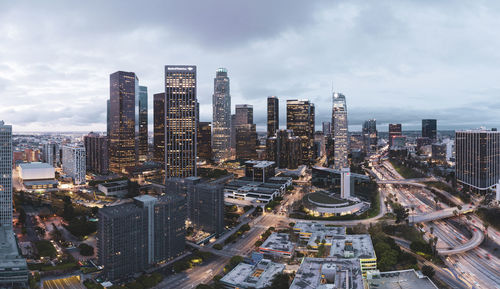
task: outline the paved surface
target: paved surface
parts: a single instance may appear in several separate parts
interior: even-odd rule
[[[45,289],[85,289],[85,286],[80,283],[80,277],[78,276],[72,276],[70,277],[64,278],[44,281],[43,284],[42,288]]]
[[[475,207],[469,204],[463,206],[461,210],[460,210],[456,207],[452,207],[428,213],[412,216],[409,219],[410,223],[414,223],[429,222],[431,221],[443,219],[455,216],[455,212],[456,210],[459,214],[463,214],[472,212],[475,208]]]

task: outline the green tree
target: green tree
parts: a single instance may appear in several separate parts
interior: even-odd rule
[[[81,255],[84,256],[92,256],[94,253],[94,248],[91,246],[87,244],[83,243],[81,243],[78,247]]]
[[[274,277],[270,286],[264,288],[267,289],[288,289],[290,286],[290,275],[285,273],[279,273]]]
[[[435,275],[435,271],[431,266],[425,265],[424,265],[421,270],[424,275],[430,278],[431,278]]]

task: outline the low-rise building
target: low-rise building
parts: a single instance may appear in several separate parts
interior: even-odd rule
[[[275,162],[273,161],[250,160],[245,162],[245,177],[249,178],[253,181],[262,182],[266,182],[270,178],[275,176]]]
[[[28,288],[28,274],[29,272],[26,260],[20,255],[13,230],[5,227],[3,229],[0,225],[0,288]]]
[[[333,235],[346,235],[346,228],[344,227],[327,225],[315,222],[297,222],[294,226],[293,230],[299,234],[300,239],[307,241],[312,237],[313,233],[322,232]]]
[[[329,256],[332,257],[350,259],[358,259],[360,263],[360,267],[364,276],[368,270],[375,270],[377,265],[377,258],[374,249],[372,241],[370,235],[366,234],[357,234],[355,235],[351,235],[337,236],[331,239],[331,247]]]
[[[27,191],[44,190],[50,191],[51,190],[57,190],[58,183],[55,177],[55,170],[53,166],[47,163],[35,162],[30,163],[23,163],[19,164],[18,169],[19,173],[19,177],[23,185]]]
[[[340,289],[348,289],[355,288],[359,289],[363,288],[363,279],[359,263],[353,260],[330,258],[305,258],[301,264],[289,289],[327,289],[331,288]]]
[[[285,193],[286,189],[289,185],[290,181],[288,180],[280,180],[276,179],[272,182],[256,182],[249,180],[241,179],[237,179],[225,184],[224,189],[224,194],[227,202],[231,202],[231,199],[243,200],[251,202],[263,203],[267,203],[275,198],[275,197],[280,196]]]
[[[238,264],[235,268],[225,275],[220,281],[226,288],[234,288],[247,289],[252,288],[256,289],[263,288],[270,286],[274,278],[277,274],[282,273],[285,268],[284,264],[275,263],[267,259],[263,259],[254,265],[243,263]]]
[[[438,288],[428,277],[424,275],[419,271],[415,271],[414,269],[409,269],[411,270],[407,270],[384,272],[379,272],[378,270],[368,271],[367,274],[365,286],[366,289],[372,288],[383,289],[391,289],[395,288],[402,289],[436,289]]]
[[[272,233],[264,242],[259,248],[259,252],[266,256],[270,256],[280,258],[290,258],[293,256],[295,247],[294,243],[290,241],[289,234],[285,233]]]
[[[98,190],[103,193],[107,196],[124,197],[128,192],[128,181],[126,180],[121,180],[119,181],[115,181],[104,183],[98,185]]]

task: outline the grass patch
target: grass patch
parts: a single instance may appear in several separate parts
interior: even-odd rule
[[[55,258],[57,254],[57,252],[56,250],[50,241],[45,240],[35,241],[35,246],[37,250],[39,255],[45,257]]]
[[[493,227],[498,230],[500,230],[500,209],[498,208],[479,208],[476,213],[480,219],[484,222],[489,224]]]
[[[395,160],[390,160],[391,163],[394,168],[400,175],[406,179],[423,178],[427,177],[426,176],[418,171],[416,171],[416,170],[406,166],[402,163],[398,162]]]
[[[339,204],[347,202],[345,201],[347,200],[343,200],[329,196],[327,193],[323,192],[319,191],[321,192],[315,192],[307,195],[310,201],[327,204]]]

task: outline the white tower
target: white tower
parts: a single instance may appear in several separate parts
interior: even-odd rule
[[[350,197],[350,169],[348,168],[342,168],[341,173],[341,198],[346,199]]]

